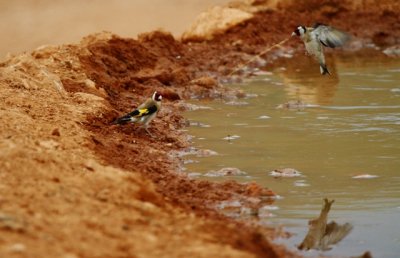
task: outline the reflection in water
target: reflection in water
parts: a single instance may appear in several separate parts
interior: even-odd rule
[[[280,63],[273,72],[237,86],[254,97],[245,99],[247,105],[227,105],[220,100],[194,103],[212,108],[213,112],[198,110],[186,114],[193,123],[205,124],[209,127],[195,126],[189,128],[195,147],[217,151],[219,156],[193,157],[193,163],[185,165],[189,172],[197,172],[200,177],[210,171],[217,171],[225,167],[234,167],[247,174],[228,177],[243,182],[254,181],[269,188],[282,197],[274,202],[274,210],[268,209],[268,218],[262,223],[279,225],[283,224],[289,232],[295,235],[284,242],[293,247],[300,243],[307,232],[305,226],[309,218],[318,212],[322,198],[336,199],[335,209],[330,212],[330,217],[339,223],[350,222],[354,227],[352,233],[326,254],[336,256],[358,254],[370,249],[374,257],[396,257],[400,250],[400,237],[398,231],[393,225],[397,225],[400,209],[400,59],[362,59],[335,57],[335,65],[328,56],[333,76],[321,76],[312,58],[300,56]],[[277,105],[287,102],[291,99],[299,99],[317,106],[296,110],[276,109]],[[292,168],[303,173],[296,177],[277,177],[269,172],[283,168]],[[317,251],[309,250],[307,254],[318,256]],[[211,180],[227,180],[226,177],[215,177]],[[234,140],[224,140],[228,135],[235,136]]]
[[[284,68],[276,69],[276,71],[282,79],[285,86],[285,90],[290,98],[290,99],[303,102],[307,104],[320,105],[332,103],[332,100],[336,91],[339,80],[334,57],[330,55],[326,56],[331,75],[322,76],[320,73],[318,64],[314,58],[302,54],[298,54],[292,59],[284,59],[279,62],[279,66]]]
[[[351,224],[347,223],[340,225],[333,221],[327,224],[328,214],[334,201],[334,200],[329,201],[328,199],[324,199],[324,205],[322,209],[318,218],[309,221],[309,228],[307,234],[302,242],[298,247],[299,250],[305,250],[314,249],[326,251],[331,249],[331,245],[337,244],[339,242],[350,233],[353,228]]]

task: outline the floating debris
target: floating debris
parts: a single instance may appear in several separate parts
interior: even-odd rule
[[[259,96],[258,94],[252,93],[246,93],[246,96],[244,97],[249,98],[255,98]]]
[[[227,141],[233,140],[235,140],[241,137],[238,135],[228,135],[229,136],[222,138],[225,140],[229,140]]]
[[[243,101],[232,100],[224,103],[227,105],[238,106],[242,106],[250,104],[248,102],[244,101]]]
[[[378,175],[362,174],[361,175],[357,175],[352,177],[354,179],[371,179],[379,177]]]
[[[185,159],[183,162],[183,164],[187,165],[188,164],[200,163],[198,162],[200,161],[189,159]]]
[[[204,157],[215,156],[219,154],[215,151],[207,149],[197,149],[196,152],[196,156],[199,157]]]
[[[212,108],[207,106],[198,105],[190,103],[182,102],[181,102],[178,107],[184,110],[189,111],[206,110],[212,110]]]
[[[295,169],[291,168],[284,168],[282,169],[276,169],[270,172],[270,175],[276,177],[297,177],[302,175],[303,174]]]
[[[191,172],[193,173],[189,173],[187,174],[189,178],[197,178],[201,176],[203,174],[196,172]]]
[[[306,104],[303,101],[299,100],[291,100],[283,104],[278,105],[276,108],[279,109],[299,109],[301,110],[306,108]]]
[[[190,124],[190,126],[194,127],[207,128],[211,127],[211,125],[196,121],[191,121]]]
[[[231,167],[225,167],[227,168],[223,168],[217,171],[211,171],[205,174],[204,176],[212,177],[227,176],[238,176],[247,175],[247,173],[237,168]]]
[[[205,157],[218,155],[218,153],[212,150],[206,149],[199,149],[192,147],[191,147],[181,151],[170,152],[170,156],[174,158],[177,157],[179,158],[191,155],[195,155],[197,157]]]
[[[278,206],[270,205],[266,205],[262,207],[261,206],[260,210],[269,210],[267,211],[279,210],[279,207]]]
[[[271,117],[267,115],[261,115],[263,116],[259,116],[258,119],[270,119]]]
[[[307,187],[311,185],[305,182],[307,181],[303,180],[298,180],[294,182],[294,185],[298,187]]]

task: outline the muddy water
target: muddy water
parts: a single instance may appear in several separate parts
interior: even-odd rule
[[[267,224],[282,225],[295,236],[281,241],[293,248],[300,243],[306,233],[308,219],[318,216],[323,198],[336,199],[329,217],[340,223],[351,222],[354,227],[352,233],[325,255],[354,255],[370,249],[374,257],[397,257],[400,252],[399,220],[400,216],[400,59],[361,59],[353,57],[339,58],[331,66],[334,76],[322,78],[318,73],[318,67],[306,58],[290,59],[281,67],[238,85],[231,85],[245,91],[251,97],[237,101],[196,101],[192,103],[210,108],[187,112],[187,116],[191,122],[189,133],[194,136],[193,140],[195,147],[217,151],[218,155],[206,157],[190,156],[186,165],[187,171],[201,178],[226,181],[227,177],[205,177],[207,172],[225,167],[237,167],[248,175],[232,177],[243,182],[255,181],[274,190],[281,197],[269,208],[268,217],[261,222]],[[276,178],[270,175],[271,170],[288,167],[296,168],[303,176],[289,178]],[[307,104],[305,108],[277,109],[278,105],[290,100],[300,101]],[[306,255],[317,256],[319,251],[308,251]],[[370,175],[374,178],[352,178],[359,175]]]

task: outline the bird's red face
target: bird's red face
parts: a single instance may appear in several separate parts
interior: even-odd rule
[[[152,97],[153,100],[156,101],[161,101],[162,99],[162,95],[156,91],[156,93],[155,91]]]

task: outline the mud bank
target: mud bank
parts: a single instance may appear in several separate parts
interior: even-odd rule
[[[244,205],[255,209],[271,201],[274,193],[255,184],[239,184],[233,181],[218,184],[190,179],[179,169],[179,156],[170,153],[184,150],[191,144],[184,130],[186,122],[180,114],[186,107],[184,100],[188,98],[242,98],[242,93],[225,89],[219,82],[230,79],[226,76],[236,67],[267,47],[286,38],[299,23],[310,24],[316,20],[337,26],[352,33],[356,39],[348,51],[375,43],[375,52],[379,53],[385,48],[399,44],[399,17],[392,14],[400,12],[399,5],[390,1],[356,10],[340,1],[303,1],[304,8],[285,2],[268,9],[263,1],[254,1],[253,7],[261,7],[250,18],[225,31],[218,31],[206,40],[196,37],[177,40],[170,33],[157,31],[141,35],[136,39],[123,38],[107,33],[94,34],[83,39],[80,44],[40,48],[31,53],[15,56],[0,64],[1,155],[0,160],[0,256],[15,257],[185,257],[189,255],[197,257],[296,257],[283,247],[269,242],[278,232],[250,222],[233,221],[219,214],[214,207],[224,200],[240,200]],[[156,89],[164,95],[163,110],[152,123],[151,131],[155,137],[151,138],[135,126],[110,126],[110,122],[150,96]],[[303,51],[301,46],[294,39],[282,49],[275,50],[251,65],[264,65],[283,54]],[[344,17],[357,23],[346,23]]]

